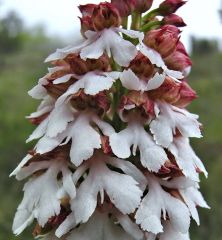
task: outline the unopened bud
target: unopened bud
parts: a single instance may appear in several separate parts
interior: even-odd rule
[[[182,81],[180,85],[180,89],[179,94],[180,98],[179,99],[176,103],[177,106],[180,107],[184,108],[185,107],[189,104],[195,99],[197,98],[197,95],[195,91],[190,87],[186,81]]]
[[[116,27],[120,26],[121,22],[120,14],[119,13],[115,6],[107,2],[105,2],[97,5],[95,4],[91,4],[81,5],[80,4],[79,9],[82,14],[82,17],[80,18],[81,24],[81,32],[83,36],[87,30],[100,31],[106,28],[115,27]]]
[[[74,73],[78,75],[83,75],[87,73],[88,72],[96,70],[105,72],[109,70],[110,70],[110,64],[107,55],[102,55],[100,58],[96,59],[92,59],[82,60],[79,54],[69,54],[64,60],[69,64],[72,71]]]
[[[176,48],[179,41],[180,35],[179,37],[180,31],[177,27],[176,27],[172,25],[166,25],[157,30],[152,30],[150,31],[145,35],[144,42],[148,47],[152,48],[161,54],[164,58],[168,56],[174,52]]]
[[[192,62],[187,53],[184,46],[181,42],[179,42],[175,51],[170,55],[166,58],[164,60],[166,64],[170,69],[182,72],[185,77],[188,76],[192,65]]]
[[[115,27],[119,27],[121,23],[121,19],[118,11],[112,4],[105,2],[106,3],[101,3],[95,7],[93,12],[92,15],[92,20],[93,26],[96,31],[100,31],[106,28]]]
[[[165,16],[162,21],[164,25],[173,25],[177,27],[185,27],[186,25],[183,20],[182,18],[175,14],[171,14],[166,16]]]
[[[135,8],[134,10],[140,13],[143,13],[149,10],[151,7],[153,3],[153,0],[139,0],[135,1],[136,5],[135,3]]]
[[[169,15],[176,12],[178,9],[186,3],[186,1],[180,0],[166,0],[160,4],[159,7],[159,14],[163,16]]]
[[[130,15],[134,10],[136,2],[136,0],[111,0],[111,2],[118,10],[121,17],[126,17]]]

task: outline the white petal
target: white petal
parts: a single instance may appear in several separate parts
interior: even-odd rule
[[[120,28],[118,28],[118,31],[123,33],[124,34],[132,38],[137,39],[135,38],[139,39],[139,42],[142,42],[144,38],[144,33],[142,32],[137,31],[133,30],[128,30]]]
[[[24,167],[33,156],[29,154],[27,154],[22,160],[16,168],[10,175],[10,177],[13,176],[17,175],[17,174],[22,168],[23,167]]]
[[[68,136],[68,138],[72,138],[72,144],[70,152],[71,161],[77,166],[78,166],[85,160],[86,160],[92,156],[94,152],[94,149],[98,149],[101,148],[101,140],[100,135],[90,124],[90,116],[86,114],[86,115],[83,114],[78,117],[74,123],[70,125]]]
[[[71,95],[76,93],[81,89],[83,89],[85,93],[91,95],[95,95],[99,93],[100,91],[109,90],[112,86],[115,81],[119,76],[119,72],[102,73],[90,72],[80,77],[78,81],[77,81],[69,87],[67,91],[61,96],[59,98],[56,103],[56,107],[57,106],[65,102],[67,98]]]
[[[98,38],[91,44],[90,44],[82,49],[80,54],[81,58],[86,59],[88,58],[93,59],[97,59],[105,52],[107,53],[109,57],[113,56],[114,59],[119,65],[127,67],[133,58],[135,58],[137,51],[136,47],[130,42],[123,39],[115,30],[116,29],[106,29],[99,33],[98,34]]]
[[[36,118],[41,116],[47,113],[51,112],[54,107],[55,100],[49,96],[45,97],[37,109],[37,111],[31,114],[27,117],[25,118]]]
[[[76,190],[75,185],[72,178],[72,172],[70,171],[65,167],[63,167],[62,170],[63,180],[62,178],[64,190],[67,192],[71,199],[75,198],[76,194]]]
[[[18,180],[22,180],[26,178],[36,172],[40,170],[43,170],[48,168],[50,164],[49,161],[43,161],[39,162],[35,162],[31,163],[27,166],[22,168],[16,175],[16,179]]]
[[[33,214],[29,214],[31,213],[25,209],[20,209],[22,210],[17,210],[13,223],[13,225],[12,229],[14,234],[17,235],[21,234],[27,226],[28,226],[33,222],[34,218]]]
[[[66,132],[65,132],[61,134],[58,134],[56,137],[52,138],[51,138],[47,136],[46,135],[39,140],[35,147],[36,153],[43,154],[47,152],[49,152],[58,146],[59,146],[66,136]]]
[[[48,124],[46,134],[49,137],[55,137],[60,133],[61,133],[67,129],[68,123],[74,120],[74,114],[72,108],[70,104],[61,104],[63,105],[56,106],[49,116],[48,119]]]
[[[35,139],[42,138],[40,137],[44,136],[45,132],[46,132],[49,120],[49,117],[48,117],[42,121],[37,127],[34,131],[29,137],[26,141],[27,143]]]
[[[196,222],[199,226],[200,225],[199,214],[198,216],[197,206],[203,207],[204,208],[208,208],[209,210],[209,207],[204,199],[202,195],[198,190],[199,189],[193,188],[195,187],[191,187],[186,189],[180,190],[180,193],[182,196],[190,211],[193,218]]]
[[[130,236],[125,233],[121,228],[115,225],[110,221],[112,220],[108,218],[107,213],[102,213],[96,212],[93,216],[86,224],[82,224],[79,228],[73,230],[69,237],[68,236],[67,240],[79,239],[77,240],[96,240],[100,239],[107,240],[134,240]]]
[[[112,134],[110,137],[110,145],[114,154],[120,158],[126,158],[130,157],[131,153],[131,147],[133,144],[133,155],[135,155],[137,147],[139,148],[140,152],[140,158],[142,165],[152,171],[157,172],[165,162],[168,158],[164,150],[160,146],[156,145],[149,134],[145,130],[141,123],[135,122],[131,122],[125,130],[123,130],[119,133]]]
[[[122,85],[126,88],[130,90],[136,90],[138,91],[143,89],[142,83],[143,82],[139,80],[139,79],[134,73],[131,69],[127,69],[129,70],[124,70],[122,74],[121,75],[120,79],[122,83]]]
[[[33,215],[37,218],[38,222],[43,227],[50,217],[54,216],[59,214],[60,210],[60,202],[56,197],[56,193],[59,188],[58,188],[56,176],[55,177],[53,172],[48,170],[48,171],[38,177],[30,179],[24,186],[24,198],[19,206],[16,214],[16,218],[20,218],[24,219],[24,216],[29,216]]]
[[[80,186],[77,191],[77,194],[75,199],[71,201],[71,208],[74,214],[76,221],[76,223],[87,222],[88,220],[95,210],[97,203],[97,195],[99,191],[100,190],[97,182],[92,175],[93,174],[89,174],[89,175],[86,179]]]
[[[169,221],[166,221],[164,224],[164,233],[162,234],[160,234],[160,238],[158,239],[163,240],[190,240],[189,233],[182,233],[173,228]]]
[[[59,84],[67,82],[71,79],[71,77],[75,76],[74,77],[76,76],[73,74],[68,74],[63,76],[59,78],[58,78],[52,82],[54,83],[52,84]]]
[[[147,84],[146,91],[156,89],[160,87],[163,83],[165,79],[166,75],[165,77],[165,74],[162,74],[156,73],[153,78],[150,79]]]
[[[71,214],[67,216],[67,217],[57,229],[55,233],[55,235],[59,238],[60,238],[65,234],[69,232],[72,228],[76,227],[77,224],[76,223],[75,217],[73,213],[71,213]]]
[[[195,181],[199,181],[199,177],[196,168],[198,168],[204,173],[207,178],[208,174],[203,164],[199,158],[196,155],[191,147],[189,143],[189,139],[181,137],[178,137],[174,139],[174,141],[169,147],[170,152],[174,155],[177,163],[180,168],[182,169],[185,176],[190,178]]]
[[[36,99],[42,99],[46,97],[47,95],[47,90],[42,86],[48,83],[49,82],[45,79],[43,78],[39,80],[38,85],[37,85],[28,92],[28,94],[32,97]]]
[[[122,170],[123,172],[132,177],[139,183],[142,190],[145,190],[146,180],[146,179],[142,172],[133,164],[131,162],[116,158],[110,158],[112,157],[108,158],[107,158],[106,162]]]
[[[156,234],[163,232],[163,228],[161,222],[161,213],[166,220],[166,213],[167,213],[172,224],[173,228],[183,233],[187,233],[189,228],[190,220],[188,208],[179,200],[170,195],[169,193],[165,192],[159,184],[156,178],[152,177],[148,177],[149,192],[144,198],[137,212],[135,217],[136,219],[136,223],[141,225],[142,229]]]
[[[121,174],[117,172],[111,170],[106,166],[106,162],[109,161],[109,157],[100,153],[96,153],[93,158],[89,160],[90,165],[89,174],[80,186],[77,191],[77,195],[75,199],[71,202],[71,207],[75,215],[76,223],[82,222],[86,222],[93,213],[96,207],[97,203],[97,196],[99,192],[105,191],[108,195],[110,199],[113,203],[122,213],[127,214],[133,212],[138,206],[140,202],[140,198],[143,193],[137,185],[139,184],[131,177],[125,174]],[[121,185],[119,184],[121,181]]]
[[[143,235],[144,235],[142,231],[140,229],[138,225],[133,222],[132,221],[127,215],[124,215],[120,213],[119,214],[115,214],[115,215],[117,218],[119,223],[128,234],[132,236],[135,240],[141,240],[143,239]]]
[[[178,129],[183,136],[186,137],[201,137],[200,127],[200,123],[195,119],[197,119],[197,115],[192,114],[188,112],[187,111],[173,106],[166,103],[158,103],[159,113],[153,121],[151,122],[150,127],[151,132],[154,134],[154,138],[157,143],[158,144],[168,148],[171,143],[172,143],[173,139],[173,135],[176,134],[176,129]]]
[[[139,48],[143,55],[147,57],[150,61],[151,63],[156,65],[156,66],[161,68],[165,67],[165,64],[161,56],[158,52],[153,49],[150,48],[143,44],[141,44],[140,43]]]

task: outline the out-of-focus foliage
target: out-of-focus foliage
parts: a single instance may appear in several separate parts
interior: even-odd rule
[[[29,240],[33,239],[28,231],[24,233],[19,237],[14,237],[11,231],[12,220],[17,206],[21,200],[22,196],[22,187],[23,183],[19,183],[13,179],[9,179],[8,174],[15,168],[17,164],[26,153],[33,145],[26,145],[25,140],[32,131],[34,127],[23,118],[34,110],[37,105],[36,101],[31,99],[26,93],[46,71],[46,66],[42,63],[44,58],[55,48],[60,44],[47,38],[41,28],[37,28],[30,31],[25,30],[21,21],[16,14],[12,14],[4,19],[0,20],[0,240]],[[195,223],[193,222],[192,240],[217,240],[221,239],[222,233],[222,190],[220,185],[222,172],[222,113],[221,109],[222,95],[222,83],[221,79],[222,71],[222,54],[214,50],[206,50],[205,45],[210,46],[213,44],[204,40],[204,44],[198,41],[195,41],[194,53],[192,58],[194,63],[193,70],[189,81],[192,87],[197,90],[200,98],[194,102],[190,108],[192,112],[199,113],[204,127],[203,132],[205,138],[192,142],[195,148],[205,163],[209,171],[209,179],[203,179],[201,186],[205,196],[212,208],[212,211],[205,210],[201,210],[201,227],[195,227]]]
[[[19,183],[13,179],[9,179],[9,174],[21,159],[32,146],[27,146],[24,141],[34,128],[24,117],[36,109],[37,102],[33,100],[27,95],[27,91],[35,85],[38,79],[46,73],[47,67],[43,62],[44,58],[56,48],[60,43],[45,36],[44,32],[40,26],[28,31],[24,29],[22,22],[18,16],[14,13],[10,13],[6,18],[0,20],[0,240],[26,239],[32,239],[31,233],[25,233],[20,237],[14,237],[11,231],[11,227],[14,213],[22,197],[22,189],[23,183]]]
[[[207,167],[209,172],[209,177],[206,181],[203,177],[201,185],[202,191],[211,207],[210,211],[200,209],[201,227],[193,227],[193,240],[217,240],[222,239],[222,189],[221,185],[222,167],[222,91],[222,53],[215,52],[213,51],[212,53],[203,51],[201,54],[194,54],[192,58],[194,63],[193,67],[193,71],[189,80],[192,87],[197,90],[199,97],[192,105],[190,108],[193,112],[199,113],[201,122],[203,123],[203,132],[204,138],[193,142],[195,149]]]

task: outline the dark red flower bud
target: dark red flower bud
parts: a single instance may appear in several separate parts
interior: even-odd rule
[[[101,3],[94,8],[92,15],[92,20],[93,26],[96,31],[100,31],[106,28],[115,27],[119,27],[121,23],[121,19],[118,10],[112,4],[105,2],[106,3]]]
[[[166,64],[168,67],[169,68],[173,70],[181,71],[185,77],[188,76],[192,65],[192,62],[187,53],[184,46],[181,42],[179,42],[175,51],[170,55],[166,58],[164,60]]]
[[[153,76],[154,72],[154,66],[147,57],[145,57],[142,53],[138,53],[138,54],[135,59],[132,60],[129,66],[129,67],[139,78],[144,79],[142,78],[148,79]]]
[[[134,10],[140,13],[143,13],[149,10],[151,7],[153,3],[153,0],[139,0],[135,1],[136,5],[135,3],[135,8]]]
[[[151,7],[153,3],[153,0],[111,0],[111,2],[118,10],[122,18],[123,17],[129,16],[134,11],[139,13],[143,13],[149,10]]]
[[[177,27],[185,27],[186,25],[183,20],[182,18],[175,14],[171,14],[169,15],[164,17],[162,21],[164,25],[173,25]]]
[[[179,37],[180,31],[177,27],[176,27],[172,25],[166,25],[157,30],[152,30],[150,31],[145,35],[144,42],[148,47],[152,48],[160,53],[164,58],[168,56],[174,52],[176,48],[179,41],[180,35]]]
[[[150,91],[149,94],[150,98],[154,100],[154,101],[159,100],[163,101],[176,106],[184,108],[185,107],[194,100],[197,96],[195,91],[188,85],[186,81],[183,81],[180,83],[175,82],[174,80],[167,76],[163,84],[157,89]]]
[[[92,16],[94,9],[96,5],[97,4],[87,4],[85,5],[80,5],[79,7],[80,13],[81,11],[82,17],[80,18],[81,26],[81,32],[84,37],[85,32],[89,30],[94,30],[92,20]]]
[[[131,91],[128,95],[124,95],[121,99],[120,106],[119,108],[123,115],[127,115],[130,111],[139,111],[141,115],[141,116],[146,117],[146,118],[151,116],[151,117],[155,115],[154,110],[154,102],[149,98],[147,94],[143,93],[142,95],[141,92],[135,91]],[[131,105],[135,107],[133,109],[127,107]]]
[[[174,13],[182,6],[186,3],[186,1],[180,0],[166,0],[160,4],[159,7],[159,14],[163,16],[164,16]]]
[[[174,104],[177,105],[179,107],[185,108],[183,107],[185,107],[189,104],[195,99],[197,98],[197,95],[195,91],[190,87],[186,81],[182,81],[180,85],[179,95],[180,97],[176,103]]]
[[[121,17],[126,17],[128,16],[134,11],[136,3],[136,0],[111,0],[111,3],[117,8],[119,12]]]
[[[79,90],[78,92],[72,95],[71,103],[74,108],[80,111],[88,109],[93,110],[98,114],[102,114],[110,108],[110,101],[106,93],[105,92],[101,92],[94,96],[89,95],[85,94],[83,90]]]
[[[80,5],[79,7],[81,14],[82,12],[82,17],[80,18],[81,24],[81,32],[84,37],[84,34],[87,30],[100,31],[106,28],[115,27],[116,27],[120,26],[121,22],[120,14],[119,13],[115,6],[107,2],[105,2],[97,5],[96,4],[92,4]]]
[[[107,55],[103,55],[98,59],[92,59],[82,60],[79,54],[69,54],[65,59],[64,58],[65,62],[69,64],[72,72],[78,75],[82,75],[87,73],[88,72],[96,70],[105,72],[110,70],[110,65],[109,60]]]

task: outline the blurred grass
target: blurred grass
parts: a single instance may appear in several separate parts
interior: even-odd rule
[[[222,100],[222,77],[221,79],[222,71],[222,53],[213,53],[211,54],[202,54],[192,57],[194,65],[193,66],[193,71],[189,81],[191,86],[197,91],[199,98],[190,105],[190,110],[200,115],[200,120],[203,124],[203,139],[193,141],[193,145],[198,154],[205,164],[209,172],[209,178],[207,179],[202,178],[201,188],[204,195],[211,207],[211,211],[200,209],[201,227],[196,227],[194,223],[192,226],[192,235],[194,240],[218,240],[222,239],[222,203],[221,205],[222,197],[221,181],[222,169],[222,106],[221,108]]]
[[[14,214],[18,205],[22,198],[22,191],[23,183],[18,182],[13,179],[9,179],[9,174],[26,154],[27,150],[31,148],[24,142],[27,137],[33,130],[33,126],[25,120],[25,116],[29,115],[36,107],[38,103],[30,98],[27,94],[28,89],[29,90],[36,84],[37,80],[45,74],[47,70],[47,66],[42,63],[44,59],[55,47],[59,43],[54,43],[49,39],[43,36],[36,36],[28,39],[21,50],[15,53],[1,56],[0,75],[0,157],[0,195],[0,240],[25,239],[32,239],[30,230],[27,231],[19,237],[15,237],[12,235],[11,228]]]
[[[32,147],[25,144],[25,140],[32,131],[33,127],[23,118],[34,110],[37,105],[37,101],[33,100],[26,94],[28,90],[34,86],[39,78],[45,74],[47,66],[42,64],[44,58],[54,49],[56,44],[43,36],[39,37],[28,39],[20,51],[2,56],[0,62],[0,169],[0,229],[0,240],[22,240],[32,239],[30,231],[28,230],[18,237],[14,237],[11,232],[11,227],[15,211],[22,197],[22,184],[13,179],[9,179],[8,175],[16,166],[25,155],[27,150]],[[191,235],[193,240],[218,240],[222,239],[222,232],[221,228],[222,224],[222,192],[220,184],[222,172],[222,110],[221,112],[222,97],[221,93],[222,89],[222,53],[214,53],[212,54],[199,54],[192,57],[194,62],[193,71],[189,79],[190,85],[197,91],[199,98],[190,107],[191,111],[200,115],[200,119],[204,126],[203,132],[204,138],[191,141],[195,149],[204,162],[209,172],[209,179],[202,178],[201,187],[206,199],[211,207],[211,211],[200,209],[201,226],[197,227],[192,221],[192,233]]]

